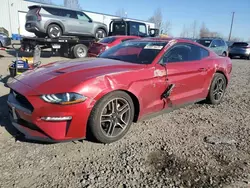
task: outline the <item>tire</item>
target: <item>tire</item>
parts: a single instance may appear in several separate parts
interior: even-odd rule
[[[119,140],[127,133],[133,121],[135,111],[133,102],[131,98],[127,93],[120,91],[116,91],[110,93],[106,95],[98,101],[92,110],[91,114],[89,118],[88,125],[89,134],[98,142],[104,143],[108,144]],[[109,113],[106,107],[108,107],[108,105],[114,104],[115,98],[117,102],[118,101],[116,104],[120,104],[122,110],[126,102],[126,107],[123,109],[129,109],[122,115],[121,115],[123,110],[119,111],[118,109],[115,111],[111,110],[112,109],[109,105]],[[112,120],[111,121],[107,121],[101,122],[102,117],[108,118]],[[110,111],[113,111],[114,117],[113,115],[109,115],[103,116],[105,112],[106,113],[111,114],[113,113]],[[123,127],[116,123],[119,122],[123,124],[124,128],[120,128]],[[117,110],[119,115],[115,115]],[[120,120],[123,119],[123,115],[125,116],[124,120]],[[108,130],[103,130],[105,129],[105,124],[107,129]],[[115,129],[112,128],[115,127]]]
[[[3,47],[1,40],[0,42],[0,47]]]
[[[60,26],[56,24],[52,24],[48,26],[47,33],[50,39],[51,38],[58,38],[62,36],[62,30]]]
[[[82,44],[77,44],[79,45],[75,45],[73,48],[73,54],[75,58],[82,58],[87,57],[88,51],[88,50],[87,46],[86,46]]]
[[[223,74],[219,73],[215,73],[214,77],[210,86],[207,98],[207,103],[215,105],[219,104],[222,100],[225,93],[226,87],[227,82],[225,76]],[[218,88],[218,83],[220,83],[221,81],[221,87]],[[217,91],[217,92],[215,91],[216,89]],[[221,93],[218,93],[219,92]],[[215,94],[216,93],[218,94]]]
[[[227,55],[226,51],[225,53],[224,51],[222,54],[223,57],[226,57]]]
[[[97,29],[95,33],[95,38],[99,39],[104,38],[108,35],[107,34],[105,30],[101,29]]]

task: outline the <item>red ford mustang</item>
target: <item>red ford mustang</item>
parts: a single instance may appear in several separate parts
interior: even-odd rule
[[[221,102],[230,78],[232,67],[231,60],[227,57],[220,57],[205,47],[191,41],[182,39],[145,38],[128,41],[120,44],[103,52],[98,58],[87,58],[56,62],[42,66],[32,71],[28,71],[7,83],[11,90],[8,99],[10,117],[13,125],[29,139],[57,141],[69,140],[86,138],[87,135],[92,135],[98,142],[110,143],[121,139],[128,131],[132,123],[160,113],[172,110],[183,105],[205,100],[211,104],[217,104]]]
[[[141,37],[137,36],[131,36],[121,35],[123,36],[116,35],[118,36],[114,36],[106,37],[97,42],[93,43],[90,47],[88,51],[88,57],[95,57],[99,55],[99,54],[107,49],[116,45],[122,42],[134,39],[137,39]]]

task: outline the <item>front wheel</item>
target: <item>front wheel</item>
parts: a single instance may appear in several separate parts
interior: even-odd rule
[[[102,29],[97,29],[95,35],[96,38],[98,39],[105,38],[107,36],[106,32]]]
[[[226,79],[224,75],[220,73],[215,73],[214,77],[210,86],[209,91],[207,98],[207,102],[210,104],[219,104],[221,102],[225,92],[227,83],[226,84]]]
[[[131,98],[127,93],[120,91],[115,91],[105,96],[99,100],[92,110],[88,123],[88,127],[92,136],[99,142],[104,143],[109,143],[114,142],[122,138],[128,131],[132,123],[134,116],[134,107],[133,102]]]

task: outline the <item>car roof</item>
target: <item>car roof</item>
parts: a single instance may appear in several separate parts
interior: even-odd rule
[[[136,36],[122,35],[113,35],[115,36],[110,36],[108,37],[121,38],[142,38],[138,36]]]
[[[66,10],[77,11],[81,11],[81,9],[74,9],[62,6],[50,5],[40,4],[36,4],[34,5],[28,6],[29,10],[31,8],[52,8]]]
[[[149,41],[164,42],[169,42],[173,40],[177,41],[178,42],[183,42],[195,44],[200,45],[198,44],[193,41],[189,39],[178,38],[166,37],[146,37],[144,38],[140,38],[132,41],[147,41],[151,42]]]

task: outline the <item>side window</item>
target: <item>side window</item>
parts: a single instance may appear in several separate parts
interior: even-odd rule
[[[163,57],[163,63],[168,63],[181,62],[185,62],[201,60],[202,56],[201,55],[201,50],[199,46],[197,46],[192,44],[184,43],[182,44],[178,44],[174,46],[169,50],[167,51]]]
[[[224,46],[222,47],[226,46],[227,46],[227,45],[224,40],[221,40],[221,46]]]
[[[56,16],[63,16],[62,12],[63,10],[55,8],[46,7],[42,8],[47,11],[49,13]]]
[[[139,25],[139,32],[144,33],[142,34],[146,34],[146,26],[144,25]]]
[[[63,12],[62,12],[64,17],[73,18],[73,19],[77,19],[77,16],[75,11],[67,10],[63,10]]]
[[[209,51],[201,47],[200,46],[201,59],[202,59],[209,56]]]
[[[90,21],[90,19],[82,12],[77,12],[77,17],[79,20],[86,21]]]

